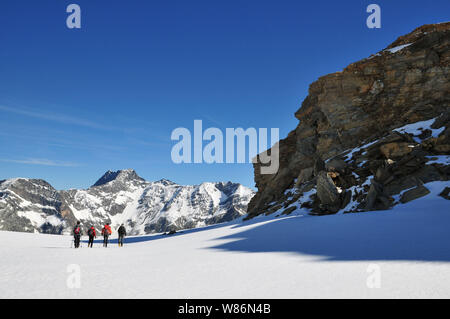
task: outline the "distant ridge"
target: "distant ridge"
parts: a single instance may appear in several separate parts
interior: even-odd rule
[[[136,235],[200,227],[232,220],[246,214],[247,205],[254,194],[253,190],[236,183],[226,182],[205,182],[198,185],[179,185],[166,179],[150,182],[142,178],[132,169],[108,171],[89,189],[74,189],[58,191],[44,180],[20,178],[6,180],[0,183],[0,230],[52,233],[53,234],[69,233],[78,219],[86,227],[92,225],[99,229],[107,222],[114,228],[124,222],[130,234]]]

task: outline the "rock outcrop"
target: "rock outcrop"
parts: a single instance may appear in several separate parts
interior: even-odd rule
[[[450,130],[449,126],[450,112],[450,49],[450,22],[419,27],[411,33],[401,37],[381,52],[346,67],[343,71],[323,76],[309,86],[309,94],[295,115],[300,121],[296,129],[289,133],[287,137],[279,142],[280,167],[277,173],[272,175],[261,175],[261,163],[254,163],[255,180],[258,191],[248,205],[248,218],[263,214],[296,211],[291,207],[306,208],[313,214],[326,214],[340,212],[354,212],[389,208],[395,205],[427,195],[426,183],[449,179]]]

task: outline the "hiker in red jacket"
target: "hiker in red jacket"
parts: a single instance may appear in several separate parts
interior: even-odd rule
[[[104,238],[103,245],[105,247],[107,247],[108,242],[108,238],[112,233],[111,226],[110,228],[109,223],[106,223],[102,230],[102,234]]]
[[[77,221],[77,223],[73,230],[74,240],[74,244],[75,248],[79,248],[80,244],[81,236],[82,234],[81,225],[80,221]]]
[[[96,239],[96,232],[94,226],[90,226],[92,227],[88,230],[89,241],[87,246],[92,248],[94,240],[95,237]]]

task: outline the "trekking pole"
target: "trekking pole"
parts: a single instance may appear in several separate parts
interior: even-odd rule
[[[71,240],[71,248],[73,248],[74,242],[74,240]]]

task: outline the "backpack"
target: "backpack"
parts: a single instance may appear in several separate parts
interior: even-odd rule
[[[74,234],[77,235],[79,235],[81,231],[80,226],[77,226],[74,230]]]
[[[88,232],[88,234],[91,238],[94,234],[93,233],[93,229],[89,229]]]

